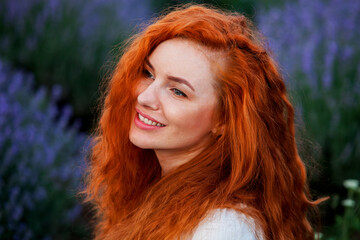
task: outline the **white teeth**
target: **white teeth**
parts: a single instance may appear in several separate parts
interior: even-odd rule
[[[146,118],[140,114],[138,114],[140,120],[146,124],[149,125],[161,127],[164,126],[164,125],[150,120]]]

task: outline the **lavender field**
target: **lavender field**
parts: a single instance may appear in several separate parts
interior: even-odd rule
[[[308,161],[309,166],[313,164],[309,159],[315,162],[316,171],[311,176],[311,186],[314,192],[322,196],[326,195],[332,197],[321,208],[323,212],[323,239],[360,239],[360,192],[359,188],[360,170],[360,48],[359,40],[360,36],[360,2],[335,0],[321,1],[302,0],[284,4],[283,6],[259,12],[257,18],[258,26],[267,37],[276,57],[280,63],[292,97],[297,109],[298,127],[298,141],[304,161]]]
[[[160,9],[155,0],[86,0],[0,0],[0,239],[89,239],[91,235],[91,213],[81,202],[81,198],[78,194],[82,186],[82,177],[86,163],[86,151],[89,146],[90,132],[97,117],[96,107],[101,80],[107,77],[121,52],[122,41],[145,26],[147,21]],[[240,11],[247,11],[267,38],[269,45],[283,72],[290,95],[297,112],[297,133],[300,152],[309,169],[309,180],[314,198],[330,196],[329,200],[321,205],[322,227],[317,235],[318,239],[333,240],[360,240],[360,99],[360,1],[342,0],[309,0],[271,1],[257,0],[251,4],[247,1],[224,1],[224,6],[235,6]],[[181,1],[160,1],[169,5]]]

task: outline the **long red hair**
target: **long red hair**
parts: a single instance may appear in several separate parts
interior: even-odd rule
[[[94,203],[97,213],[96,239],[175,239],[190,234],[210,210],[218,208],[232,208],[252,218],[266,239],[314,239],[313,230],[307,218],[307,211],[318,203],[309,200],[305,167],[299,156],[295,142],[294,117],[294,110],[286,95],[285,85],[275,63],[266,50],[258,33],[247,18],[237,13],[225,12],[201,5],[195,5],[178,8],[159,18],[142,32],[133,38],[118,64],[109,83],[99,124],[94,141],[86,191],[88,200]],[[160,43],[173,38],[183,38],[192,40],[211,50],[224,52],[226,60],[226,68],[217,70],[217,84],[219,99],[218,121],[224,124],[223,133],[211,139],[209,146],[197,156],[161,178],[161,169],[153,150],[144,150],[133,145],[129,140],[129,130],[133,115],[136,98],[135,92],[138,81],[143,77],[145,60]]]

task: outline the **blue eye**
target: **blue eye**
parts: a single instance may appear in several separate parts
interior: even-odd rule
[[[143,72],[145,77],[147,78],[154,79],[155,79],[155,78],[151,72],[145,69]]]
[[[181,91],[175,88],[172,88],[174,89],[170,89],[174,92],[174,94],[178,96],[187,97],[187,95]]]

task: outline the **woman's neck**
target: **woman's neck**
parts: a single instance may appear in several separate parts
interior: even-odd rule
[[[164,176],[181,165],[189,161],[199,154],[203,149],[204,148],[199,148],[195,149],[173,150],[154,150],[160,165],[162,169],[162,176]]]

